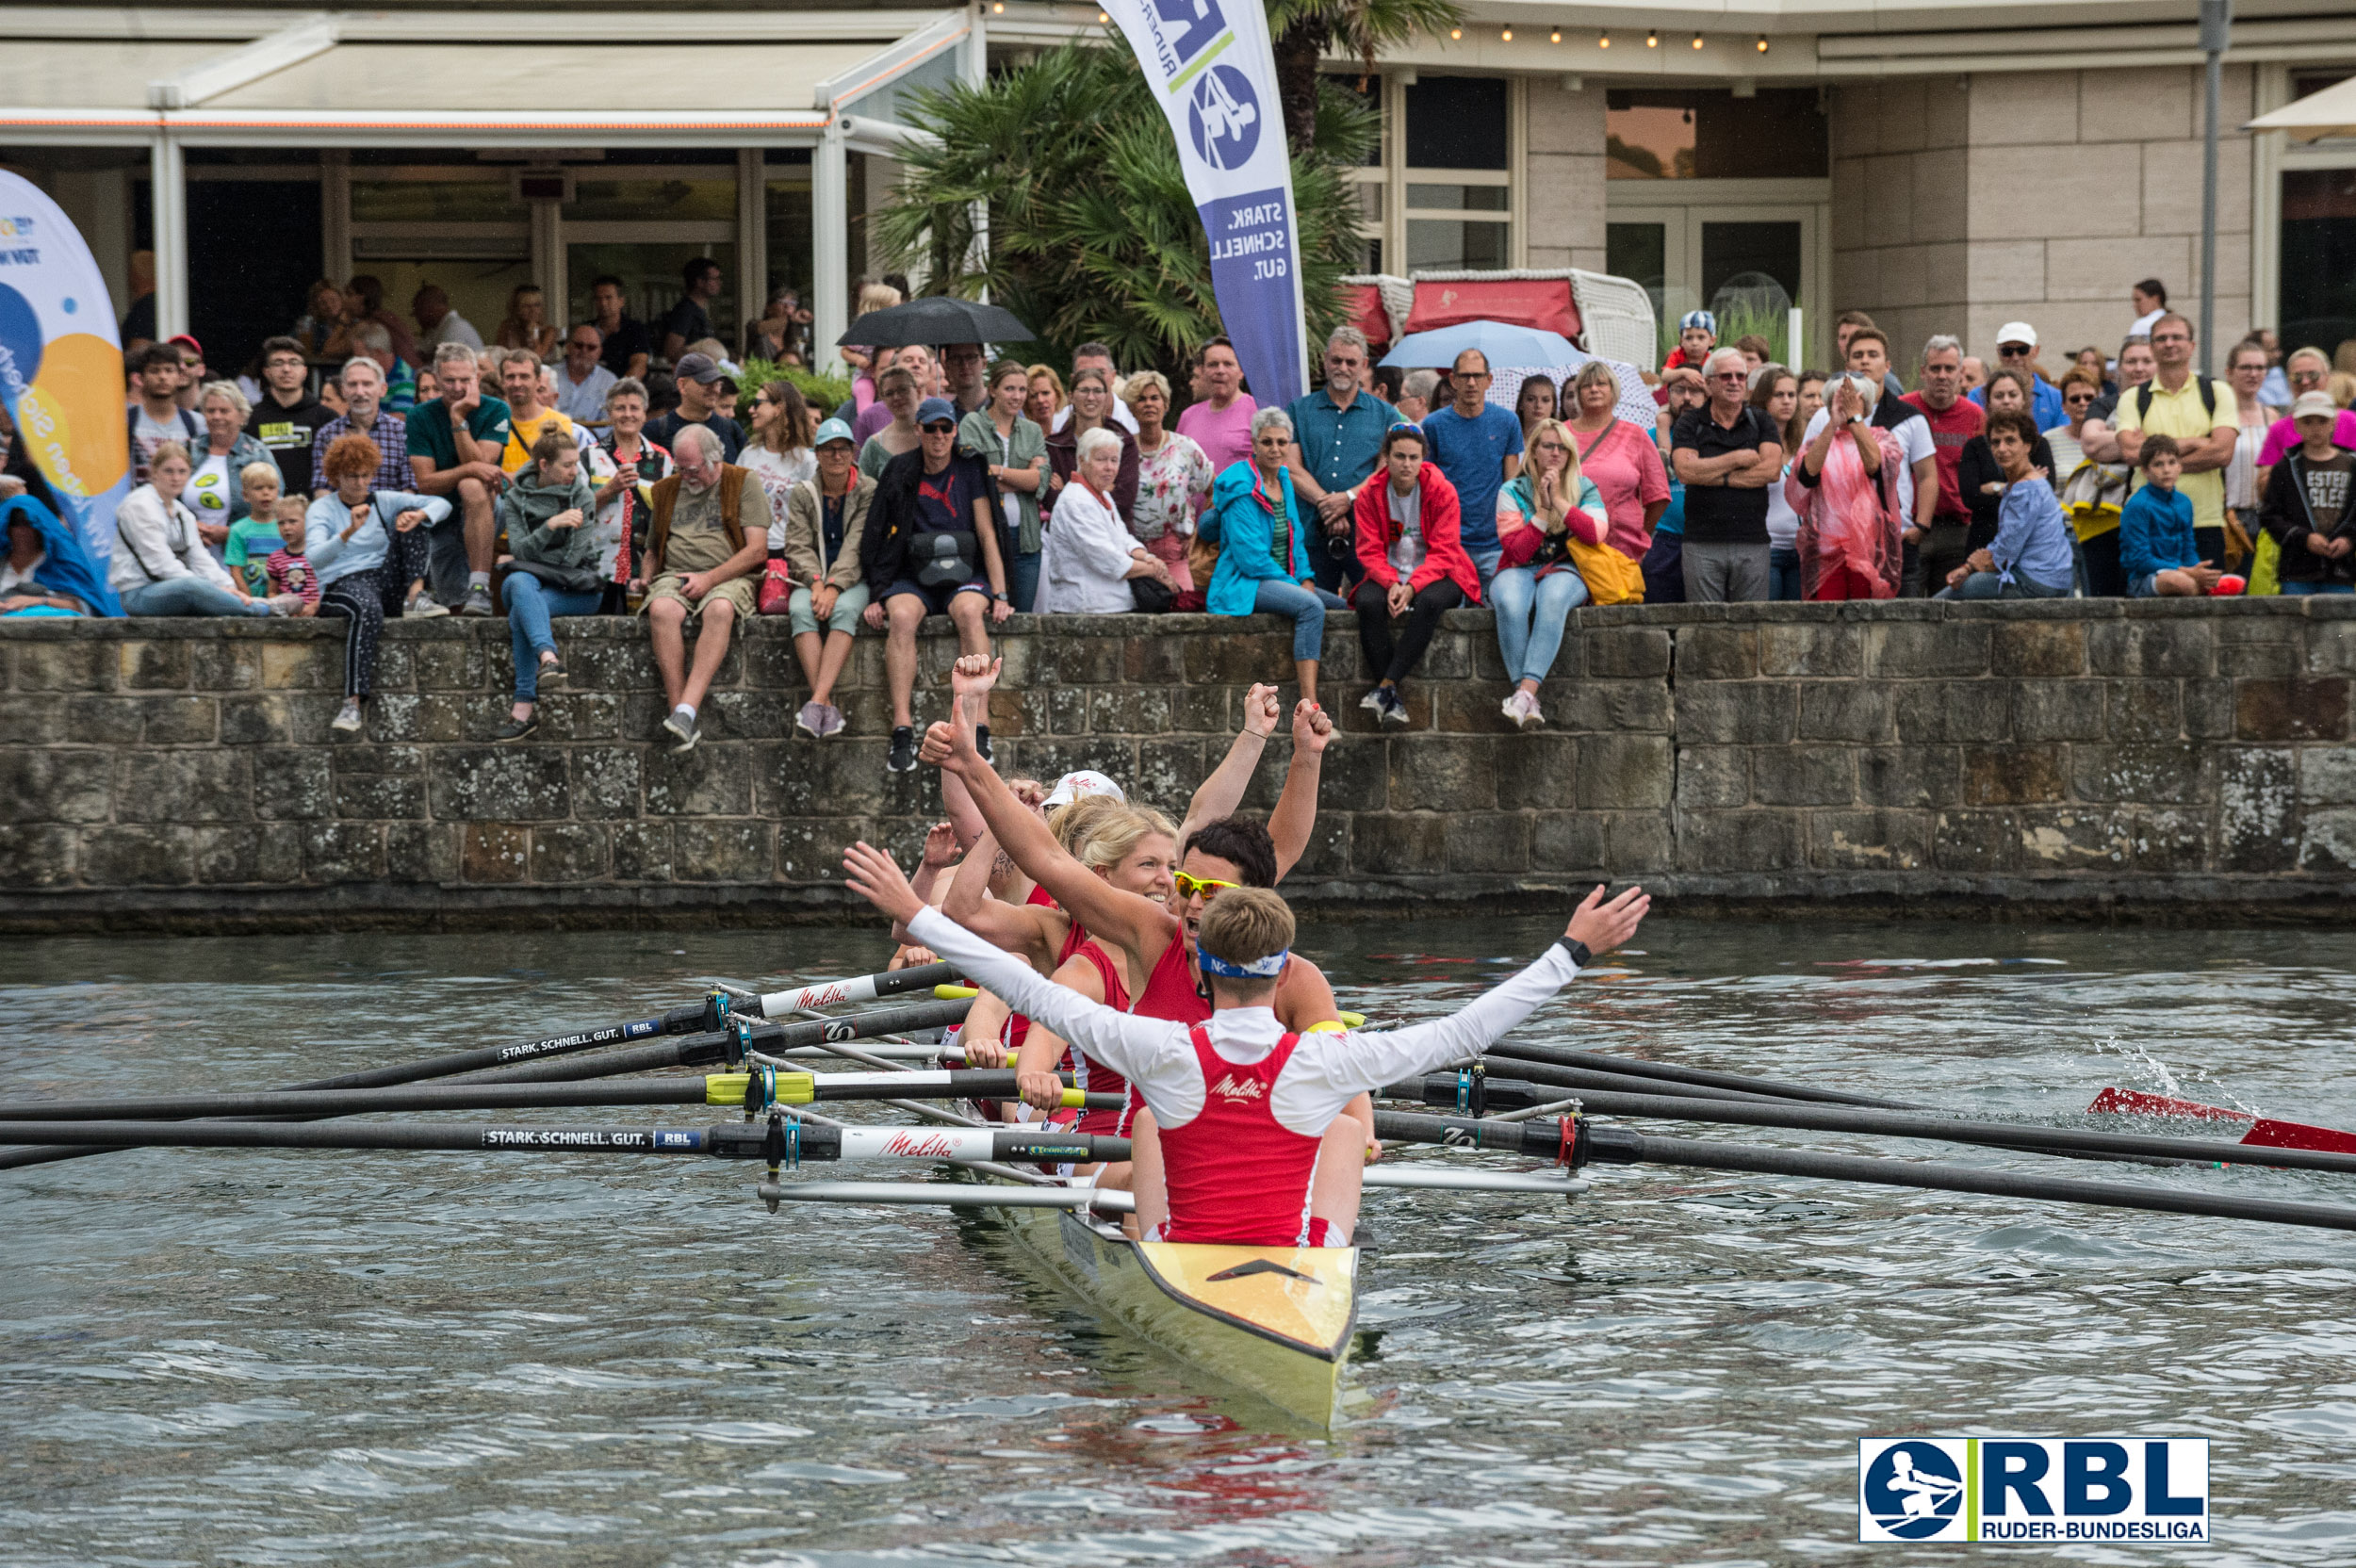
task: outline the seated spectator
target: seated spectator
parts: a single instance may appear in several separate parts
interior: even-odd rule
[[[1530,433],[1530,466],[1502,488],[1498,511],[1504,563],[1488,586],[1506,677],[1516,685],[1501,706],[1505,716],[1524,730],[1546,723],[1538,694],[1556,657],[1570,612],[1590,599],[1609,603],[1641,596],[1641,570],[1617,550],[1595,556],[1590,549],[1608,549],[1609,516],[1599,487],[1583,473],[1576,439],[1560,420],[1543,420]]]
[[[1251,418],[1251,457],[1219,472],[1200,525],[1200,539],[1219,551],[1205,594],[1207,612],[1221,615],[1279,614],[1294,621],[1293,654],[1301,699],[1315,704],[1326,612],[1349,607],[1340,596],[1315,585],[1307,547],[1307,531],[1316,525],[1294,495],[1287,457],[1294,432],[1284,409],[1259,409]]]
[[[327,345],[339,334],[352,316],[344,290],[331,279],[321,278],[314,282],[307,292],[304,314],[289,328],[289,335],[299,341],[306,354],[316,357],[326,357]]]
[[[680,354],[674,368],[679,406],[652,422],[647,429],[650,438],[677,453],[679,433],[691,424],[709,429],[720,441],[724,463],[737,465],[744,444],[744,432],[727,411],[734,409],[737,386],[712,356],[698,353]]]
[[[986,624],[1002,624],[1013,612],[1006,570],[1012,544],[984,460],[957,450],[957,411],[948,399],[929,398],[915,412],[921,440],[916,449],[892,458],[882,469],[862,546],[862,572],[872,598],[862,614],[869,627],[888,630],[885,659],[893,726],[886,769],[896,774],[915,771],[918,751],[911,707],[917,662],[915,635],[926,614],[948,613],[957,630],[961,654],[986,655],[990,651]],[[981,726],[977,744],[989,758],[988,726]]]
[[[496,732],[498,742],[518,741],[537,728],[537,692],[541,681],[563,679],[565,672],[553,637],[552,617],[596,614],[602,603],[603,586],[596,528],[596,497],[581,462],[581,453],[568,432],[548,428],[534,441],[530,463],[513,476],[499,501],[499,517],[514,564],[501,585],[508,614],[515,672],[515,696],[510,717]]]
[[[678,471],[653,486],[648,499],[651,517],[643,566],[651,641],[664,687],[667,714],[661,727],[675,739],[674,752],[691,751],[700,739],[697,711],[727,652],[734,623],[756,612],[755,581],[766,556],[771,517],[765,494],[747,470],[724,461],[721,437],[705,422],[692,421],[680,425],[672,449]],[[692,624],[698,628],[693,667],[686,662],[685,636]]]
[[[440,395],[414,409],[406,423],[407,461],[416,473],[414,485],[401,486],[451,500],[461,531],[454,537],[443,529],[433,554],[434,600],[447,605],[456,567],[449,559],[450,543],[462,545],[467,584],[457,611],[465,616],[489,616],[495,612],[489,587],[496,538],[495,499],[506,478],[501,460],[509,438],[510,409],[501,399],[483,392],[475,354],[461,345],[446,342],[434,357]]]
[[[333,487],[324,471],[324,455],[334,441],[347,434],[364,434],[378,446],[384,466],[376,480],[380,488],[420,490],[408,452],[413,422],[396,416],[383,406],[384,384],[381,366],[370,356],[359,355],[346,362],[334,384],[340,390],[344,410],[319,428],[313,442],[310,495],[318,496]]]
[[[1215,477],[1208,458],[1196,443],[1168,427],[1170,395],[1169,381],[1158,371],[1147,370],[1129,378],[1122,395],[1137,421],[1138,479],[1137,506],[1130,517],[1131,533],[1170,568],[1171,580],[1182,596],[1196,590],[1186,560],[1186,548]]]
[[[280,543],[269,552],[263,564],[268,589],[272,596],[292,596],[301,601],[302,608],[293,613],[304,617],[315,616],[322,592],[317,572],[312,568],[305,554],[307,532],[307,502],[300,496],[280,498],[274,508]]]
[[[195,471],[184,498],[197,516],[205,544],[218,555],[226,548],[231,524],[244,512],[241,474],[252,464],[271,462],[270,450],[260,440],[243,432],[252,406],[233,382],[214,381],[202,387],[197,407],[206,432],[204,443],[195,449]]]
[[[1399,687],[1418,663],[1444,612],[1481,599],[1479,574],[1462,545],[1456,491],[1435,464],[1425,462],[1427,439],[1419,426],[1398,422],[1383,436],[1377,472],[1361,487],[1353,510],[1354,544],[1361,578],[1353,596],[1366,673],[1377,681],[1360,701],[1383,725],[1406,726],[1410,717]],[[1394,642],[1390,622],[1402,615],[1409,620],[1403,636]]]
[[[329,446],[321,462],[333,493],[314,500],[307,512],[303,553],[321,588],[316,614],[347,620],[343,706],[330,727],[339,731],[357,731],[365,726],[362,706],[371,694],[379,636],[385,617],[401,613],[405,590],[425,574],[427,535],[420,530],[450,515],[449,502],[414,492],[385,490],[375,484],[384,455],[370,437],[345,433]]]
[[[1093,368],[1075,372],[1072,384],[1071,405],[1060,427],[1048,433],[1044,442],[1052,471],[1041,496],[1042,525],[1052,532],[1054,509],[1064,487],[1074,479],[1077,438],[1090,429],[1114,429],[1121,443],[1119,481],[1109,493],[1122,518],[1135,511],[1138,482],[1139,454],[1135,437],[1112,419],[1114,395],[1108,374]]]
[[[509,433],[499,459],[503,474],[512,476],[532,462],[531,454],[541,434],[554,429],[572,440],[574,429],[571,419],[545,400],[541,360],[530,349],[505,349],[499,366],[499,386],[509,409]]]
[[[0,564],[0,615],[122,615],[124,609],[106,575],[90,557],[77,531],[29,491],[24,481],[9,474],[0,477],[0,521],[5,521],[7,558]]]
[[[2342,413],[2327,393],[2310,389],[2295,398],[2290,413],[2301,441],[2274,466],[2268,480],[2259,524],[2278,544],[2280,590],[2284,596],[2342,595],[2356,593],[2356,505],[2351,504],[2351,476],[2356,474],[2356,458],[2336,436]]]
[[[2170,435],[2145,435],[2136,458],[2145,481],[2122,508],[2119,527],[2121,566],[2127,577],[2129,597],[2188,596],[2208,594],[2223,574],[2201,560],[2194,532],[2194,503],[2176,487],[2182,472],[2181,449]]]
[[[2008,484],[1992,451],[1984,429],[1965,442],[1957,461],[1957,486],[1972,516],[1966,545],[1968,552],[1984,549],[1995,537],[1999,525],[1998,510]],[[2027,414],[2036,421],[2028,384],[2036,379],[2027,370],[2007,366],[1996,371],[1983,390],[1988,414],[2009,411]],[[2042,434],[2032,433],[2029,450],[2029,464],[2049,485],[2057,461]]]
[[[873,433],[860,438],[854,425],[855,439],[862,440],[858,465],[863,476],[879,482],[885,467],[895,458],[914,450],[921,445],[917,420],[918,410],[924,400],[915,372],[897,362],[877,374],[878,401],[860,418],[863,423],[879,409],[883,414],[882,421]]]
[[[982,457],[996,486],[1014,547],[1009,575],[1012,602],[1017,612],[1031,612],[1037,597],[1042,530],[1039,498],[1051,469],[1044,444],[1045,431],[1023,413],[1029,387],[1027,373],[1019,361],[1000,360],[989,369],[985,406],[965,415],[959,424],[959,450]]]
[[[1025,415],[1044,430],[1055,423],[1066,407],[1066,392],[1061,376],[1053,366],[1041,363],[1026,368],[1031,388],[1025,405]]]
[[[556,382],[555,406],[578,425],[603,428],[605,395],[620,377],[601,363],[602,336],[595,323],[584,322],[574,326],[566,335],[562,362],[555,370]]]
[[[1973,440],[1988,445],[2004,486],[1997,499],[1999,516],[1994,536],[1987,546],[1976,547],[1934,597],[1972,599],[2067,597],[2073,590],[2074,565],[2070,528],[2052,485],[2035,466],[2032,443],[2038,439],[2033,415],[2025,408],[2000,405],[1991,408],[1983,433]],[[1990,385],[1992,404],[1999,387]],[[2021,373],[2008,368],[1998,375]]]
[[[132,490],[117,506],[114,521],[116,538],[107,580],[121,599],[124,613],[135,616],[207,616],[292,614],[300,601],[257,597],[247,594],[205,547],[193,513],[181,498],[193,472],[188,449],[174,440],[156,444],[149,458],[149,482]]]
[[[237,475],[243,515],[230,525],[222,555],[223,564],[240,580],[248,595],[266,596],[270,592],[266,559],[279,548],[282,537],[278,517],[278,503],[282,497],[279,467],[274,462],[259,460],[247,464]]]
[[[1076,442],[1078,458],[1044,541],[1041,563],[1040,613],[1119,613],[1141,608],[1129,584],[1134,579],[1157,582],[1174,597],[1176,588],[1168,567],[1135,539],[1122,520],[1118,502],[1118,479],[1123,464],[1135,458],[1134,439],[1118,426],[1105,423],[1082,432]]]
[[[801,305],[797,290],[789,285],[772,287],[761,316],[746,325],[744,335],[744,351],[745,359],[799,364],[807,358],[802,350],[812,320],[812,313]]]
[[[811,442],[812,417],[800,391],[790,382],[781,379],[765,384],[757,394],[750,416],[752,431],[738,461],[760,479],[768,498],[776,528],[782,529],[787,498],[793,487],[816,475],[816,461]]]
[[[500,348],[529,350],[537,360],[547,360],[557,354],[558,332],[548,320],[544,291],[538,286],[526,284],[513,288],[507,311],[494,334],[494,342]]]
[[[820,742],[843,732],[846,723],[830,697],[851,654],[858,627],[871,597],[861,575],[862,552],[876,483],[857,470],[851,428],[841,419],[827,419],[815,432],[815,474],[793,486],[788,495],[781,539],[773,524],[773,548],[781,547],[795,583],[789,600],[789,621],[797,658],[811,694],[796,715],[795,727]]]
[[[607,433],[587,457],[592,477],[599,485],[596,498],[606,580],[605,614],[622,611],[629,584],[640,580],[636,558],[644,547],[650,511],[648,500],[652,487],[672,470],[671,453],[645,437],[647,401],[645,385],[634,378],[623,377],[609,389],[606,401]]]

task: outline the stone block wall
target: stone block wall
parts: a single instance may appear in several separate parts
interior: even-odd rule
[[[2355,601],[2285,600],[1630,608],[1578,612],[1544,696],[1549,727],[1517,733],[1497,710],[1507,688],[1486,612],[1451,612],[1409,693],[1412,725],[1383,732],[1363,709],[1352,617],[1330,620],[1324,697],[1346,731],[1327,752],[1317,841],[1286,891],[1337,908],[1427,908],[1452,901],[1564,899],[1599,878],[1642,879],[1677,907],[2346,920],[2356,905]],[[782,625],[760,622],[728,657],[697,751],[676,757],[654,740],[663,704],[640,626],[623,619],[559,622],[571,676],[526,743],[492,745],[512,678],[504,623],[452,619],[389,627],[368,733],[334,736],[342,644],[326,625],[185,620],[0,625],[0,924],[22,930],[792,920],[841,915],[840,851],[864,835],[909,858],[940,807],[936,775],[888,776],[881,639],[862,639],[842,693],[851,734],[821,745],[789,733],[805,691]],[[1095,766],[1174,814],[1229,744],[1250,682],[1290,674],[1287,635],[1276,622],[1121,616],[1026,618],[998,640],[1008,668],[992,710],[1002,769],[1041,776]],[[941,716],[953,645],[945,624],[924,643],[918,719]],[[1273,742],[1247,806],[1272,805],[1289,749]]]

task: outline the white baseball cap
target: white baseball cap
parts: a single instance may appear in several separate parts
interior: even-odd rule
[[[1079,770],[1063,775],[1043,803],[1050,809],[1072,804],[1076,800],[1087,796],[1106,795],[1125,803],[1125,793],[1116,782],[1102,773],[1090,770]]]
[[[2295,419],[2314,416],[2320,417],[2336,418],[2341,410],[2329,394],[2321,391],[2310,391],[2299,395],[2295,399],[2290,411],[2291,416]]]
[[[2023,343],[2033,349],[2038,346],[2038,337],[2033,326],[2024,321],[2015,321],[2004,324],[1997,333],[1997,341],[2000,346],[2008,343]]]

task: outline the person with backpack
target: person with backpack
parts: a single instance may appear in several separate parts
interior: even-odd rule
[[[205,421],[179,401],[183,382],[183,350],[174,342],[152,343],[128,356],[128,367],[138,395],[125,412],[135,485],[148,483],[155,449],[165,442],[176,443],[191,453],[204,449],[208,435]]]
[[[2189,319],[2171,311],[2155,321],[2150,337],[2157,369],[2151,381],[2122,394],[2114,422],[2122,457],[2142,470],[2141,450],[2147,437],[2165,434],[2174,439],[2182,466],[2179,493],[2191,502],[2199,560],[2223,563],[2232,553],[2228,548],[2224,470],[2233,459],[2239,433],[2238,402],[2230,384],[2193,372],[2195,332]],[[2135,479],[2135,490],[2149,482],[2148,471]]]

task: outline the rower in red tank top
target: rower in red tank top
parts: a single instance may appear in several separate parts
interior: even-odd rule
[[[1087,1093],[1121,1094],[1125,1103],[1116,1108],[1085,1110],[1073,1127],[1076,1133],[1128,1136],[1132,1116],[1140,1102],[1133,1093],[1126,1078],[1106,1065],[1089,1058],[1084,1051],[1067,1051],[1076,1087]],[[1126,1011],[1131,1002],[1117,965],[1100,944],[1092,939],[1083,942],[1075,954],[1097,971],[1106,1005]]]
[[[1005,1039],[1010,1060],[1019,1055],[1031,1025],[1029,1018],[1022,1013],[1009,1013]],[[1034,883],[1024,901],[1027,906],[1055,908],[1055,900],[1044,889]],[[1055,962],[1058,966],[1072,956],[1076,947],[1075,937],[1085,938],[1076,922],[1072,926]],[[1069,1069],[1071,1055],[1067,1053],[1061,1071]]]
[[[1302,1037],[1288,1031],[1262,1060],[1246,1066],[1229,1062],[1216,1052],[1203,1023],[1195,1024],[1188,1035],[1207,1091],[1203,1110],[1184,1124],[1160,1131],[1169,1214],[1160,1239],[1271,1247],[1334,1244],[1318,1220],[1313,1232],[1308,1200],[1323,1139],[1296,1133],[1278,1123],[1269,1111],[1273,1088]]]

